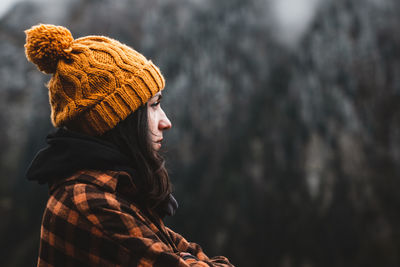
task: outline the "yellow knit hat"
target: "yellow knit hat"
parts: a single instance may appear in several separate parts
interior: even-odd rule
[[[144,104],[153,96],[164,88],[165,82],[160,70],[149,60],[133,49],[113,39],[102,36],[88,36],[74,40],[69,30],[60,26],[40,24],[25,31],[26,37],[25,52],[28,60],[36,64],[39,70],[45,73],[53,75],[48,85],[51,110],[51,120],[55,127],[65,126],[70,129],[82,132],[91,135],[100,135],[111,129]]]

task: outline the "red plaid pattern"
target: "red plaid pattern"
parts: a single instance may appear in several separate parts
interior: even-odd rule
[[[127,173],[123,172],[80,171],[71,177],[50,187],[50,196],[43,216],[38,266],[172,266],[205,266],[233,266],[226,258],[221,256],[212,258],[206,256],[199,245],[187,241],[180,235],[167,228],[159,218],[152,220],[133,203],[120,192],[118,184],[124,183],[124,192],[130,184],[130,191],[135,190],[130,177]],[[181,257],[182,252],[191,254]]]

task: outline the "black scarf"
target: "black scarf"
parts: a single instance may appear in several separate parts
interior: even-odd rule
[[[119,171],[125,171],[135,178],[135,171],[129,165],[130,160],[115,147],[112,144],[97,138],[60,128],[54,132],[49,134],[46,139],[48,145],[37,153],[26,173],[27,180],[38,181],[39,184],[50,184],[70,176],[79,170],[88,169],[104,171],[108,170]],[[166,215],[173,216],[178,206],[177,202],[173,196],[169,194],[169,197],[161,203],[157,209],[157,213],[162,217]]]

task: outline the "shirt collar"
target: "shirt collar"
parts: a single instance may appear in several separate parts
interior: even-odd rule
[[[113,193],[117,191],[117,187],[119,183],[123,182],[125,186],[127,183],[130,188],[131,186],[131,190],[135,189],[136,187],[132,181],[132,177],[128,172],[124,171],[110,171],[88,170],[83,170],[75,172],[75,174],[67,178],[50,185],[50,192],[54,191],[56,188],[62,184],[74,182],[73,183],[79,182],[83,183],[96,185],[105,190]]]

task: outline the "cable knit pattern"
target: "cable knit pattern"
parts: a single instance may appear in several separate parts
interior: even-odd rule
[[[86,133],[90,135],[100,135],[116,126],[118,122],[124,119],[165,87],[165,81],[158,68],[141,54],[129,47],[113,39],[102,36],[89,36],[73,40],[72,36],[66,28],[59,26],[41,24],[26,31],[27,35],[25,49],[28,60],[36,64],[38,69],[46,73],[54,73],[48,85],[51,110],[51,117],[53,125],[57,127],[65,126],[70,129]]]

